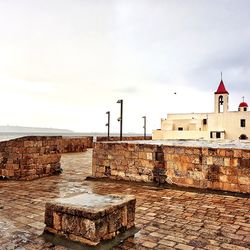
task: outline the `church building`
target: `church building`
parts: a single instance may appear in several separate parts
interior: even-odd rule
[[[161,129],[155,130],[152,133],[153,140],[176,139],[203,139],[207,140],[214,139],[224,139],[235,140],[240,139],[244,140],[250,138],[250,113],[248,110],[248,104],[244,100],[240,103],[237,111],[229,111],[228,104],[229,106],[229,93],[226,89],[222,78],[217,90],[214,94],[214,113],[198,113],[176,114],[168,114],[166,119],[161,119]]]

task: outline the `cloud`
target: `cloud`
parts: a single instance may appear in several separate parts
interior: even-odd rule
[[[223,71],[223,78],[230,95],[235,102],[232,106],[236,106],[240,96],[250,93],[249,81],[250,77],[250,35],[249,16],[250,4],[248,0],[231,1],[225,0],[189,0],[185,1],[179,0],[137,0],[112,0],[108,1],[94,0],[39,0],[35,2],[31,0],[0,1],[0,69],[1,105],[6,107],[1,117],[1,123],[10,123],[51,127],[59,127],[85,131],[105,131],[106,110],[112,110],[114,131],[119,129],[116,119],[119,115],[119,108],[116,102],[120,97],[124,99],[125,130],[141,131],[141,115],[148,115],[149,130],[158,127],[161,117],[165,117],[168,112],[191,112],[213,110],[213,93],[220,82],[220,71]],[[5,103],[14,98],[21,103],[17,108],[14,102]],[[13,115],[18,108],[18,115]]]
[[[118,92],[129,94],[135,94],[139,92],[138,88],[133,86],[130,86],[126,87],[114,89],[117,93]]]
[[[225,51],[223,54],[219,53],[211,55],[208,59],[198,66],[192,70],[190,70],[186,78],[195,86],[199,89],[206,91],[213,89],[217,86],[220,80],[220,72],[223,71],[223,80],[229,90],[237,92],[250,91],[250,81],[247,79],[250,79],[250,53],[247,47],[238,47],[231,51]]]

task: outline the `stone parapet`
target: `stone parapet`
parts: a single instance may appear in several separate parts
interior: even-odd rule
[[[134,196],[100,195],[87,193],[68,198],[64,198],[46,203],[45,214],[45,222],[46,226],[44,231],[66,238],[66,239],[89,245],[97,245],[102,241],[112,239],[117,235],[133,227],[134,227],[135,213],[135,205],[136,201]]]
[[[57,174],[61,172],[60,158],[61,158],[60,150],[61,136],[28,136],[7,141],[0,142],[0,178],[4,179],[27,180],[35,179],[41,177]]]
[[[87,137],[62,137],[61,142],[61,153],[67,153],[78,152],[82,152],[86,151],[87,148],[92,148],[93,144],[93,137],[89,136],[85,136]]]
[[[113,179],[119,179],[133,181],[153,182],[174,184],[180,186],[219,190],[246,193],[250,193],[250,149],[224,148],[194,147],[176,146],[137,143],[100,142],[95,144],[93,154],[92,173],[94,177],[107,177]]]
[[[145,136],[123,136],[122,139],[122,141],[129,141],[146,140],[152,140],[152,136],[146,136],[146,138],[143,137]],[[97,136],[96,139],[97,142],[108,141],[108,137],[106,136]],[[120,141],[120,137],[118,136],[111,136],[110,138],[109,136],[109,141]]]

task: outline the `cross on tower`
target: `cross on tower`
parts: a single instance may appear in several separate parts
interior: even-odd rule
[[[244,97],[245,99],[244,95],[242,98],[242,99],[244,103]]]

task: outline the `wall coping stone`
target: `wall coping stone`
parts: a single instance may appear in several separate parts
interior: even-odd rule
[[[178,146],[184,147],[201,148],[212,148],[219,149],[217,148],[230,149],[249,149],[250,151],[250,141],[240,141],[234,140],[236,141],[223,140],[219,141],[197,140],[141,140],[135,141],[137,140],[133,141],[103,141],[97,142],[95,143],[120,144],[138,144],[149,145]]]

